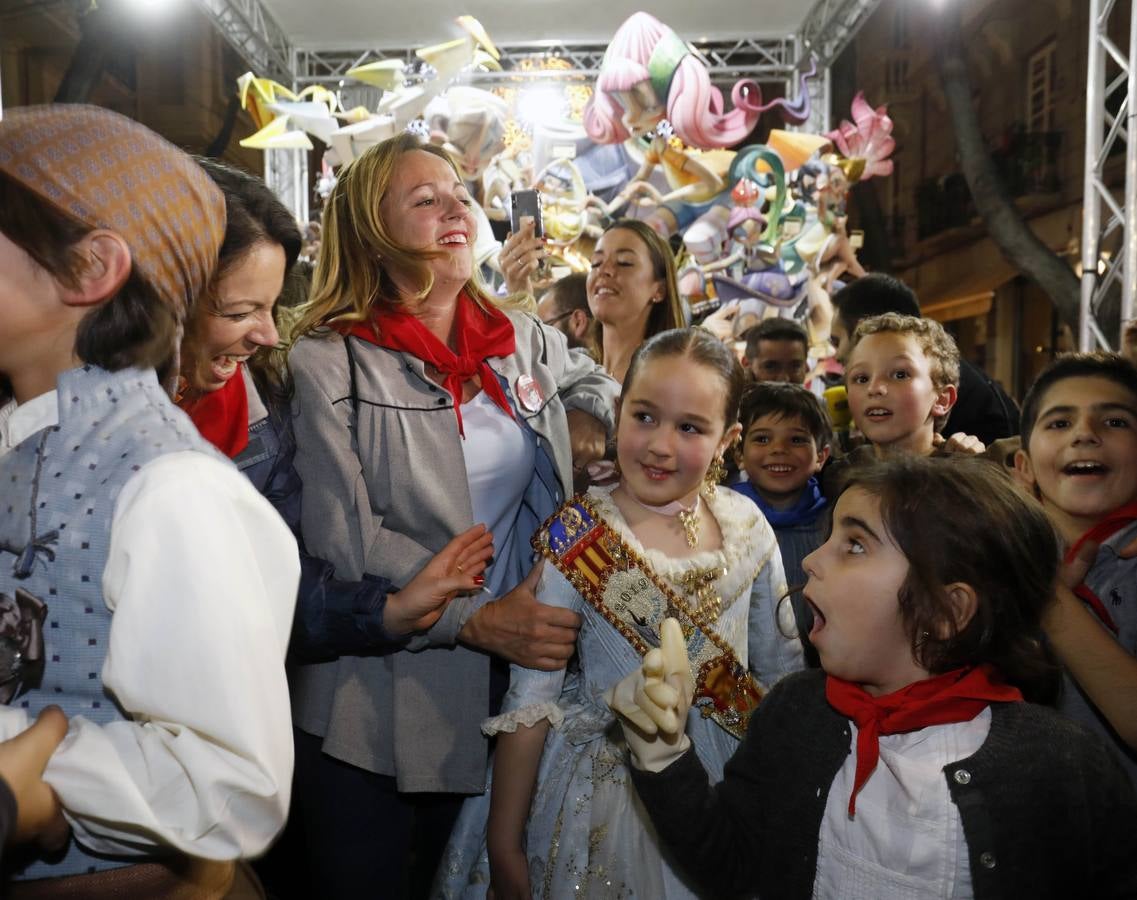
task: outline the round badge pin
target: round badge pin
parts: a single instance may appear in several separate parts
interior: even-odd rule
[[[521,374],[517,380],[516,385],[516,394],[523,408],[529,412],[537,412],[544,405],[544,397],[536,380],[530,374]]]

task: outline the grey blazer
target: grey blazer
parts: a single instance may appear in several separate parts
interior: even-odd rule
[[[421,359],[335,334],[302,338],[289,356],[297,403],[295,465],[302,481],[302,536],[309,552],[334,564],[338,578],[357,580],[369,572],[403,586],[454,536],[474,524],[464,459],[451,396],[426,375]],[[323,738],[323,751],[371,772],[395,776],[400,791],[478,793],[485,788],[486,741],[479,728],[489,709],[489,657],[456,643],[458,631],[484,598],[457,598],[427,635],[415,639],[403,650],[299,667],[293,677],[293,714],[296,727]],[[618,385],[586,355],[568,351],[563,335],[527,314],[507,311],[517,333],[515,354],[488,361],[555,467],[559,483],[551,487],[557,504],[572,490],[572,466],[565,408],[581,409],[603,421],[611,434]],[[544,399],[539,409],[517,401],[516,385],[522,374],[535,378]]]

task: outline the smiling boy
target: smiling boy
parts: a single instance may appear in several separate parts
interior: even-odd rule
[[[1073,554],[1084,539],[1101,545],[1090,569],[1076,592],[1101,624],[1102,636],[1108,634],[1130,655],[1137,657],[1137,559],[1123,559],[1121,552],[1137,535],[1137,369],[1120,355],[1099,353],[1063,356],[1040,374],[1024,400],[1022,422],[1022,449],[1015,455],[1018,472],[1040,501]],[[1119,737],[1099,707],[1112,698],[1102,698],[1081,670],[1081,660],[1067,657],[1063,633],[1050,636],[1071,672],[1079,675],[1079,684],[1068,673],[1059,708],[1106,738],[1117,749],[1131,777],[1137,784],[1137,752]]]
[[[797,384],[766,382],[751,386],[743,396],[740,408],[743,441],[738,454],[738,462],[748,479],[731,486],[757,504],[775,531],[789,587],[799,586],[806,582],[801,561],[821,544],[819,521],[828,506],[816,477],[829,457],[832,433],[827,412],[815,395]],[[808,663],[817,664],[807,637],[812,623],[812,616],[799,592],[790,595],[796,622]]]

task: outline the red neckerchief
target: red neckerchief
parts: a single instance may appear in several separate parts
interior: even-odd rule
[[[1074,558],[1081,546],[1088,541],[1100,544],[1137,519],[1137,503],[1132,503],[1116,509],[1095,525],[1089,529],[1067,550],[1063,562],[1068,565]],[[1118,627],[1102,601],[1086,584],[1082,583],[1073,589],[1074,594],[1088,605],[1103,624],[1117,636]]]
[[[243,364],[239,364],[235,375],[228,380],[222,388],[202,395],[191,402],[182,401],[178,404],[189,416],[201,435],[229,458],[234,459],[248,446],[248,399],[242,371]]]
[[[514,327],[501,311],[482,309],[464,291],[458,299],[455,315],[456,352],[450,349],[426,328],[418,318],[400,310],[393,311],[375,310],[371,321],[356,323],[345,332],[387,349],[408,353],[433,366],[445,376],[443,386],[452,396],[460,434],[464,437],[461,412],[463,383],[476,375],[480,376],[482,389],[495,404],[513,418],[514,413],[496,375],[486,361],[488,357],[510,356],[515,350]]]
[[[916,682],[888,695],[873,697],[857,684],[829,675],[826,682],[826,699],[835,710],[851,719],[858,728],[855,779],[849,802],[849,817],[854,818],[856,796],[876,767],[879,757],[879,736],[916,731],[934,725],[970,721],[992,702],[1022,701],[1023,697],[1019,690],[998,680],[994,666],[984,665],[959,669]]]

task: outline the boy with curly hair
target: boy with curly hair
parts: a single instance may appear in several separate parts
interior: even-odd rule
[[[937,439],[956,400],[959,380],[960,358],[954,341],[937,321],[913,316],[887,313],[861,320],[852,336],[846,372],[846,381],[850,411],[856,426],[880,456],[899,451],[929,456],[940,443]]]

